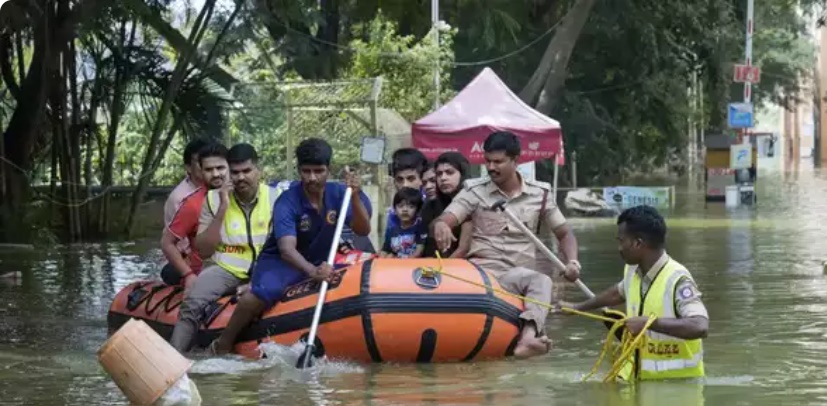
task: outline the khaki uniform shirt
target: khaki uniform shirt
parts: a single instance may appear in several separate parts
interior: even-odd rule
[[[506,272],[513,267],[523,267],[537,271],[537,261],[539,253],[531,239],[515,226],[506,214],[491,209],[496,202],[505,199],[508,203],[507,208],[527,226],[529,230],[536,231],[544,196],[547,191],[545,217],[542,223],[542,229],[553,230],[565,224],[566,220],[556,204],[550,185],[544,182],[525,180],[521,177],[522,186],[520,192],[510,199],[494,182],[487,178],[468,180],[460,193],[455,196],[451,204],[445,209],[445,213],[451,213],[460,224],[470,217],[473,223],[473,231],[468,259],[489,272]]]
[[[678,318],[699,317],[709,318],[707,310],[701,299],[701,293],[694,282],[688,278],[684,277],[677,282],[674,303]],[[655,278],[666,264],[670,258],[665,252],[660,258],[644,276],[639,268],[635,270],[641,278],[641,287],[644,294],[645,295]],[[626,288],[625,283],[628,281],[622,280],[617,286],[621,296],[625,297]]]

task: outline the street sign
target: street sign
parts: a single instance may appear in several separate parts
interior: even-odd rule
[[[733,78],[734,82],[739,83],[759,83],[760,79],[761,71],[759,67],[748,65],[735,64],[734,67]]]
[[[753,163],[752,160],[752,144],[736,144],[730,146],[730,169],[747,169],[751,167]]]
[[[730,103],[728,106],[728,124],[730,128],[752,128],[754,125],[753,103]]]

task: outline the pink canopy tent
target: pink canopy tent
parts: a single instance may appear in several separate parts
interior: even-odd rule
[[[445,151],[458,151],[467,157],[472,164],[484,164],[484,159],[482,146],[485,140],[493,131],[509,131],[517,135],[521,141],[522,151],[519,161],[521,163],[550,158],[557,158],[557,164],[562,166],[563,150],[562,130],[559,123],[528,106],[503,83],[493,70],[486,68],[472,80],[456,97],[436,111],[415,122],[412,127],[413,146],[421,151],[430,159],[434,159]]]

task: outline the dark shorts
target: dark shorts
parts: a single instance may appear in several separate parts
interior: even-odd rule
[[[284,261],[269,258],[257,263],[252,278],[250,292],[264,302],[268,308],[281,300],[287,287],[291,286],[304,280],[308,279],[308,274],[295,269]]]

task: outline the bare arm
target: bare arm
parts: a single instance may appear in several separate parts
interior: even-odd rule
[[[624,298],[619,290],[617,285],[614,285],[594,297],[573,306],[574,310],[587,311],[605,307],[610,307],[619,305],[625,303],[625,299]]]
[[[283,260],[293,267],[309,275],[310,275],[315,271],[316,267],[305,259],[296,249],[297,241],[295,236],[285,236],[280,238],[279,238],[277,243],[281,254],[281,259]]]
[[[369,235],[371,230],[370,216],[361,198],[361,192],[351,194],[352,217],[350,222],[350,226],[354,233],[361,236],[365,236]]]
[[[176,245],[179,239],[167,229],[165,228],[162,234],[161,242],[160,242],[162,251],[165,257],[181,276],[191,272],[191,269],[188,263],[179,250]]]
[[[578,260],[578,242],[571,228],[568,224],[564,224],[554,229],[554,233],[559,242],[559,248],[562,255],[564,264],[573,260]]]
[[[688,340],[706,338],[708,333],[708,319],[700,316],[685,318],[662,318],[656,319],[650,327],[651,330],[664,334],[679,338]]]
[[[470,248],[473,230],[473,224],[471,221],[467,221],[462,224],[459,238],[459,242],[456,250],[452,253],[451,258],[465,258],[470,250]]]

